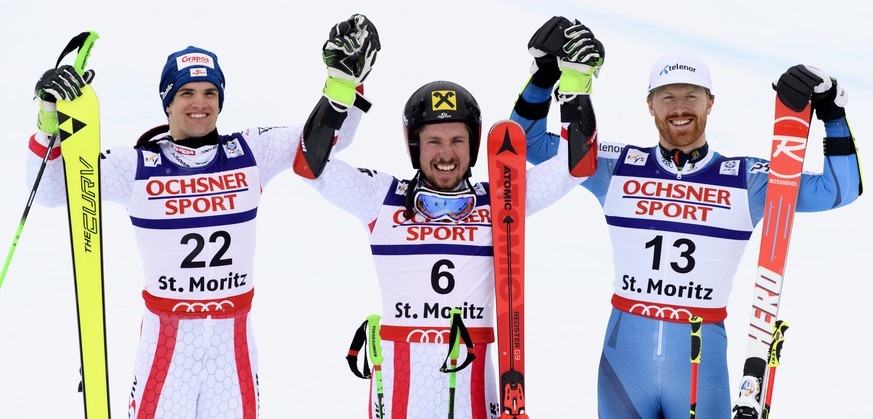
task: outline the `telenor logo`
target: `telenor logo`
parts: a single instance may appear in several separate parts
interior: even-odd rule
[[[679,70],[684,70],[689,71],[693,73],[696,72],[696,68],[690,66],[677,63],[673,65],[666,65],[658,75],[667,75],[670,71]]]

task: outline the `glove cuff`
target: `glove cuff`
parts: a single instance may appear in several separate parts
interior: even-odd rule
[[[829,90],[821,94],[813,94],[811,100],[811,104],[818,119],[825,122],[835,120],[846,116],[843,106],[847,102],[848,98],[845,91],[837,83],[836,79],[831,78],[832,85]]]
[[[591,94],[592,88],[591,73],[587,74],[567,67],[560,68],[561,73],[558,90],[560,93],[571,94]]]
[[[324,86],[323,94],[330,100],[346,106],[347,107],[351,106],[355,103],[357,82],[350,80],[328,76]]]
[[[55,103],[40,100],[39,103],[40,109],[38,113],[37,127],[41,133],[42,132],[48,135],[52,135],[58,131],[58,123]]]
[[[554,60],[549,62],[539,61],[535,61],[536,70],[531,77],[530,82],[538,87],[551,89],[559,79],[561,76],[561,72],[557,64],[557,61]]]
[[[839,119],[845,117],[846,115],[845,109],[836,105],[832,100],[825,100],[821,101],[814,101],[812,104],[813,108],[818,119],[825,122]]]

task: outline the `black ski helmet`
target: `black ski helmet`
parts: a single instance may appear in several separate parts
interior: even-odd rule
[[[455,83],[447,81],[435,81],[426,84],[415,91],[408,100],[403,111],[403,118],[404,132],[410,158],[414,169],[419,169],[420,141],[417,130],[426,124],[449,122],[463,122],[467,124],[471,131],[470,146],[470,167],[474,166],[476,162],[481,139],[481,111],[475,98],[463,87]]]

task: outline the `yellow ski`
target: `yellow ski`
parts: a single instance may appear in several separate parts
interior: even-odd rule
[[[74,101],[57,101],[57,112],[62,154],[65,172],[73,266],[79,326],[82,386],[86,419],[108,419],[110,415],[104,302],[101,205],[99,160],[100,150],[100,129],[99,106],[97,98],[90,84],[82,88],[82,95]],[[79,45],[79,53],[74,67],[81,75],[94,42],[99,36],[90,30],[79,35],[70,42],[69,48]]]

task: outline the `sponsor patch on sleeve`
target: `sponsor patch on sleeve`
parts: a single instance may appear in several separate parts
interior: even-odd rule
[[[735,176],[738,175],[739,164],[739,160],[729,160],[721,163],[721,165],[719,173],[725,175],[731,175]]]
[[[631,150],[627,153],[624,163],[632,165],[643,166],[646,164],[649,154],[645,152],[637,150]]]
[[[143,162],[146,167],[158,167],[161,163],[161,158],[160,154],[147,151],[143,150],[142,153],[143,158]]]
[[[238,157],[244,155],[243,150],[237,139],[232,139],[223,144],[223,148],[225,153],[228,158],[233,158]]]

